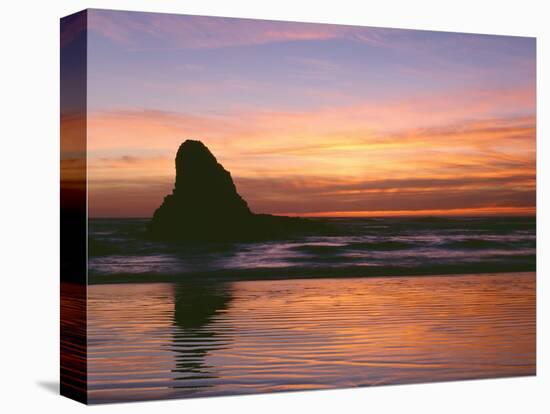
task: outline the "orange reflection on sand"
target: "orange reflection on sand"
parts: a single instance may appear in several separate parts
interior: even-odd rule
[[[203,281],[199,283],[89,286],[89,377],[92,402],[179,397],[219,395],[374,385],[531,375],[535,373],[535,277],[533,273],[469,275],[225,282]]]
[[[227,380],[251,370],[265,379],[268,372],[277,375],[293,373],[279,383],[272,384],[267,391],[277,390],[319,387],[319,376],[327,375],[321,382],[342,385],[398,383],[534,374],[535,343],[534,336],[535,316],[533,275],[473,275],[469,276],[358,279],[354,280],[320,280],[237,283],[233,305],[225,318],[232,319],[235,336],[231,352],[219,359],[214,354],[208,358],[223,366],[222,372]]]

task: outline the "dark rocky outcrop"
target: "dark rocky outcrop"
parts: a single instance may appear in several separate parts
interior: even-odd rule
[[[163,203],[155,212],[148,226],[148,233],[151,238],[158,240],[221,241],[242,241],[286,237],[318,230],[318,224],[312,220],[263,214],[254,214],[249,208],[246,202],[238,193],[229,172],[220,165],[214,156],[202,142],[188,139],[180,146],[175,159],[176,171],[175,187],[172,194],[166,196]]]

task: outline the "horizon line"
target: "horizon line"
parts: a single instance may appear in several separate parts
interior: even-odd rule
[[[370,218],[423,217],[536,217],[536,207],[513,208],[507,207],[499,208],[475,208],[455,209],[439,210],[435,209],[431,210],[406,210],[380,211],[341,211],[309,213],[253,213],[256,214],[270,214],[276,216],[284,216],[310,218]],[[128,215],[124,216],[102,215],[94,216],[88,215],[88,218],[95,219],[151,219],[152,215],[148,216]]]

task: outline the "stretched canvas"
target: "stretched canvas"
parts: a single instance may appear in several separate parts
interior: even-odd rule
[[[105,10],[86,10],[61,19],[61,394],[82,402],[98,403],[259,393],[535,375],[536,161],[535,38]]]

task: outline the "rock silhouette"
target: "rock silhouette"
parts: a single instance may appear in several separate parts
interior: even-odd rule
[[[175,159],[176,171],[175,185],[172,194],[166,196],[163,203],[155,212],[148,226],[148,233],[151,238],[158,240],[221,241],[241,241],[284,237],[300,233],[315,231],[317,226],[314,221],[298,218],[252,213],[246,202],[238,193],[229,172],[220,164],[206,146],[202,142],[194,140],[186,140],[179,148]]]

